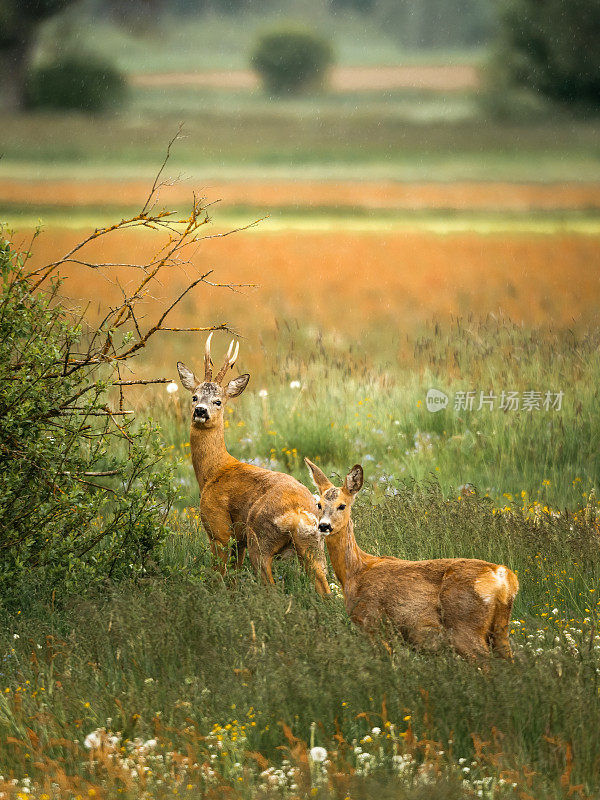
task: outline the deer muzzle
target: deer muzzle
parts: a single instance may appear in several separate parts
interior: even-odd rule
[[[206,421],[209,419],[209,415],[208,410],[205,406],[199,405],[194,408],[194,412],[193,414],[194,420],[202,421]]]

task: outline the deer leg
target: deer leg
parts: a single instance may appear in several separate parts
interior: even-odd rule
[[[223,575],[225,574],[230,553],[229,542],[232,536],[232,520],[227,512],[220,510],[218,512],[214,512],[209,515],[201,514],[201,519],[209,540],[209,544],[212,552],[215,563],[215,569]]]
[[[301,562],[306,572],[314,576],[316,590],[322,597],[331,594],[331,590],[327,578],[326,566],[320,560],[312,542],[307,543],[298,536],[293,535],[294,546]]]
[[[450,644],[458,654],[467,660],[472,661],[482,659],[488,659],[490,655],[489,647],[484,637],[478,632],[471,629],[462,629],[451,629],[448,631]]]
[[[247,544],[248,554],[256,574],[260,576],[265,583],[274,584],[272,572],[272,565],[273,555],[269,553],[265,553],[261,550],[257,535],[254,531],[249,528],[247,530]]]
[[[508,635],[512,605],[512,599],[508,604],[497,601],[490,632],[490,640],[493,652],[497,655],[508,660],[512,661],[512,650],[510,644]]]
[[[489,659],[490,651],[488,640],[495,606],[492,602],[461,582],[460,574],[449,572],[443,578],[440,593],[440,613],[442,623],[447,632],[449,642],[456,652],[467,660]]]
[[[225,575],[229,553],[227,545],[219,541],[209,537],[209,542],[214,562],[214,567],[216,571],[220,572],[221,575]]]
[[[406,638],[410,645],[419,650],[426,651],[433,651],[437,650],[446,643],[445,631],[441,625],[431,621],[430,623],[421,625],[407,632]]]
[[[245,556],[246,550],[247,545],[246,540],[237,540],[232,545],[229,557],[231,561],[235,559],[235,569],[238,570],[242,567]]]

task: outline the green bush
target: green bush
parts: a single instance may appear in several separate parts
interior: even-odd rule
[[[327,70],[333,61],[333,51],[329,42],[308,29],[287,27],[274,29],[261,35],[251,56],[251,63],[261,77],[267,90],[274,94],[294,93],[317,87],[322,84]]]
[[[0,596],[5,604],[17,603],[24,586],[43,585],[46,592],[59,586],[72,591],[97,581],[141,574],[148,568],[149,559],[166,534],[165,519],[174,496],[170,469],[165,466],[157,430],[150,425],[139,425],[111,402],[111,382],[117,379],[118,362],[92,355],[99,330],[85,331],[79,319],[71,316],[58,297],[59,280],[44,281],[38,288],[39,274],[27,268],[27,259],[14,251],[8,241],[0,240],[0,543]]]
[[[509,78],[515,85],[531,89],[547,98],[567,104],[575,104],[595,110],[600,109],[600,3],[596,0],[571,0],[567,4],[562,0],[504,0],[501,9],[501,28],[500,57]]]
[[[124,99],[126,84],[124,76],[111,65],[95,57],[70,55],[51,64],[39,67],[33,70],[29,77],[27,94],[29,107],[68,110],[80,110],[90,112],[101,112],[117,105]]]

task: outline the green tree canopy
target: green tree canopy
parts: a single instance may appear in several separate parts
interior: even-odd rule
[[[7,110],[17,110],[24,106],[27,75],[36,39],[37,29],[42,22],[72,4],[76,0],[0,0],[0,84],[2,91],[2,103]]]
[[[584,104],[590,107],[600,108],[600,0],[506,0],[501,14],[502,30],[502,56],[511,81],[518,85],[530,88],[549,98],[563,102]]]

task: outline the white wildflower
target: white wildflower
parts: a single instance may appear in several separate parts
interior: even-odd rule
[[[84,742],[84,746],[88,749],[96,749],[100,747],[102,743],[101,735],[102,731],[99,729],[91,732],[85,737]]]
[[[157,745],[157,740],[155,739],[151,739],[146,741],[143,745],[143,749],[147,751],[148,750],[154,749]]]
[[[312,761],[322,763],[327,757],[327,752],[325,748],[319,746],[311,747],[310,753],[310,757]]]
[[[301,385],[300,381],[296,380],[294,380],[290,382],[290,388],[293,389],[298,389],[302,386]]]
[[[166,390],[169,394],[173,394],[178,391],[178,384],[172,381],[167,384],[166,389]]]

